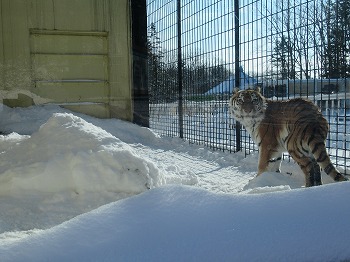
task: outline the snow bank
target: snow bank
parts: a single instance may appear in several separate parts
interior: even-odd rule
[[[112,192],[140,193],[146,190],[163,184],[165,179],[153,163],[138,156],[130,146],[104,130],[72,114],[64,113],[54,113],[41,128],[30,136],[24,137],[21,142],[14,145],[0,155],[0,194],[7,194],[11,192],[30,191],[36,190],[42,192],[74,191],[77,195],[87,191],[96,192],[106,191]],[[8,139],[17,135],[11,134]]]
[[[347,201],[350,183],[338,183],[319,187],[255,195],[239,195],[215,194],[207,191],[183,186],[169,186],[157,188],[137,196],[107,205],[48,230],[31,233],[17,241],[0,241],[0,254],[2,261],[342,261],[350,258],[348,217],[350,216],[350,207]]]
[[[35,132],[37,132],[41,125],[47,122],[50,117],[55,113],[63,113],[68,112],[56,105],[34,106],[23,108],[10,108],[4,105],[0,104],[0,127],[1,133],[8,134],[14,132],[23,135],[30,135]]]

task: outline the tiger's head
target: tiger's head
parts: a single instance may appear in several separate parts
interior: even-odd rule
[[[240,90],[236,88],[229,102],[229,110],[232,116],[237,119],[240,120],[244,118],[250,118],[260,116],[265,113],[266,107],[266,100],[260,92],[260,88],[256,87],[254,90],[249,88],[245,90]]]

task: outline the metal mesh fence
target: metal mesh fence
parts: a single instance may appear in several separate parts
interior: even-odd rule
[[[147,0],[149,65],[148,84],[150,92],[150,127],[162,135],[183,137],[192,143],[204,144],[214,149],[226,150],[232,152],[242,150],[248,153],[257,149],[244,128],[237,124],[228,113],[228,101],[234,87],[245,88],[249,85],[259,85],[264,95],[271,99],[281,100],[296,97],[304,97],[311,100],[319,106],[329,122],[330,128],[327,144],[330,155],[340,168],[349,169],[350,155],[350,136],[347,131],[350,127],[350,59],[350,1],[312,0],[194,0]]]

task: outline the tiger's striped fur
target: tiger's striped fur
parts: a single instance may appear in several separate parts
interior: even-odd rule
[[[287,151],[298,164],[305,175],[306,187],[322,184],[321,179],[320,166],[330,176],[336,181],[344,181],[348,179],[341,174],[334,166],[331,162],[325,146],[325,142],[328,132],[328,124],[317,106],[310,101],[305,99],[299,98],[283,101],[275,101],[269,100],[261,95],[259,88],[253,90],[249,89],[241,91],[236,89],[229,102],[230,112],[235,119],[243,124],[259,148],[258,175],[266,171],[273,171],[280,172],[280,166],[282,153]]]

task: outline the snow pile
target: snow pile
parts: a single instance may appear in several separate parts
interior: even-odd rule
[[[52,115],[56,113],[65,113],[68,111],[54,105],[40,106],[34,106],[26,108],[10,108],[6,106],[0,104],[0,128],[1,132],[5,134],[9,134],[13,132],[23,135],[30,135],[35,132],[39,129],[41,125],[45,124]]]
[[[350,250],[348,240],[350,231],[346,221],[350,214],[350,209],[347,198],[350,187],[350,183],[340,183],[314,188],[255,195],[238,195],[216,194],[203,190],[180,186],[172,186],[160,187],[143,194],[107,205],[48,230],[35,232],[17,241],[0,241],[0,253],[2,261],[342,261],[350,258]]]
[[[164,178],[159,172],[158,168],[151,162],[139,157],[129,145],[100,128],[76,116],[66,113],[57,113],[52,116],[38,131],[20,143],[15,144],[0,155],[0,194],[6,194],[10,192],[33,191],[47,192],[74,191],[77,195],[86,191],[97,192],[105,191],[110,192],[140,193],[154,187],[164,184]],[[13,134],[9,138],[17,135]]]

